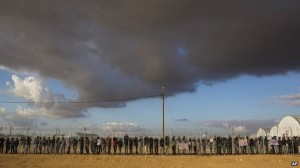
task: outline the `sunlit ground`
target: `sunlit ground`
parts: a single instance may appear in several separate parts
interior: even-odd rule
[[[248,167],[260,167],[264,168],[269,167],[276,167],[280,168],[291,167],[291,162],[296,161],[300,161],[300,155],[240,155],[224,156],[226,155],[218,156],[195,156],[191,155],[179,156],[152,156],[146,155],[142,156],[136,155],[127,156],[121,155],[78,155],[51,155],[45,154],[37,155],[31,154],[27,155],[21,154],[17,154],[13,155],[9,154],[0,154],[0,168],[13,167],[82,167],[150,167],[152,168],[157,167],[223,167],[221,168],[237,167],[241,168]]]

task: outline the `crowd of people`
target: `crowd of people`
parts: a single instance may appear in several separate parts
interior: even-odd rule
[[[121,138],[113,137],[83,137],[77,138],[51,137],[23,137],[19,138],[9,137],[0,137],[0,153],[13,154],[21,153],[26,154],[77,154],[109,154],[140,155],[183,155],[187,154],[200,155],[212,154],[216,155],[245,154],[298,154],[300,151],[300,137],[281,137],[260,137],[256,138],[244,137],[227,137],[215,136],[207,138],[183,137],[175,136],[171,137],[167,136],[163,138],[143,136],[137,137],[130,137],[127,135]]]

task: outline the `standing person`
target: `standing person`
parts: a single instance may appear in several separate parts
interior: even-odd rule
[[[177,137],[173,136],[171,142],[172,150],[172,154],[175,155],[176,155],[176,138]]]
[[[96,142],[97,140],[96,149],[96,153],[99,154],[100,154],[101,148],[101,140],[98,136],[97,138]]]
[[[0,137],[0,153],[3,153],[4,152],[3,148],[4,150],[4,138],[2,137]]]
[[[234,138],[234,142],[235,154],[239,154],[239,139],[240,138],[236,137]]]
[[[212,156],[213,152],[213,146],[214,142],[213,144],[214,140],[211,136],[209,140],[210,153]]]
[[[42,147],[43,149],[42,142],[42,137],[39,137],[39,142],[38,146],[39,154],[42,154]]]
[[[278,153],[281,154],[282,154],[282,142],[281,137],[278,137]]]
[[[264,152],[263,147],[264,147],[263,143],[263,139],[264,138],[260,137],[258,139],[258,148],[259,154],[263,154]]]
[[[145,136],[144,139],[144,154],[146,154],[147,156],[148,152],[148,136]]]
[[[255,142],[253,138],[250,138],[249,142],[250,150],[251,154],[255,154],[254,153]]]
[[[60,142],[60,152],[61,154],[65,154],[66,141],[64,137],[63,137]]]
[[[138,154],[138,138],[136,136],[133,141],[134,141],[133,144],[134,142],[135,150],[135,154]]]
[[[42,142],[42,153],[45,154],[46,152],[47,141],[46,137],[43,137]]]
[[[244,154],[244,149],[243,151],[244,147],[243,137],[240,137],[239,140],[238,144],[239,142],[239,151],[241,152],[238,152]]]
[[[73,138],[72,145],[73,149],[73,153],[76,154],[77,152],[77,148],[78,140],[75,138]]]
[[[102,150],[103,154],[106,154],[107,153],[106,148],[106,142],[105,138],[101,138],[101,142]]]
[[[218,136],[216,140],[217,152],[216,153],[217,155],[221,155],[221,153],[222,141],[220,136]]]
[[[55,154],[59,154],[60,147],[61,143],[60,138],[56,138],[55,145],[56,145],[55,148],[56,152],[55,150]]]
[[[160,146],[159,148],[160,150],[160,154],[163,155],[164,153],[164,138],[161,138],[160,140],[160,144],[159,142]]]
[[[142,136],[140,136],[138,141],[139,145],[138,143],[139,147],[139,152],[142,156],[143,152],[143,140]]]
[[[90,146],[90,139],[87,137],[85,137],[85,148],[86,154],[89,154],[90,148],[89,150]]]
[[[68,154],[70,154],[71,145],[71,141],[69,137],[66,141],[67,153]]]
[[[227,138],[226,137],[222,137],[221,139],[221,143],[222,149],[223,154],[227,154]]]
[[[204,154],[205,156],[206,152],[206,144],[207,146],[206,138],[202,138],[201,142],[202,146],[202,154]]]
[[[133,138],[131,138],[133,137],[129,138],[129,147],[130,155],[134,154],[133,153]]]
[[[112,139],[109,137],[106,138],[107,149],[107,153],[110,154],[111,153]]]
[[[154,141],[153,137],[150,137],[149,140],[149,146],[151,156],[153,153],[153,142],[154,144],[153,139]]]
[[[165,138],[165,153],[166,155],[170,154],[170,138],[171,137],[167,136]]]
[[[287,142],[285,138],[286,137],[283,137],[281,142],[282,148],[282,154],[287,154]]]
[[[95,138],[93,138],[92,142],[91,147],[93,154],[96,154],[97,152],[97,139]]]
[[[46,151],[49,155],[51,152],[51,140],[49,136],[46,142]]]
[[[20,143],[20,142],[18,138],[16,138],[15,143],[14,153],[16,153],[17,155],[18,151],[18,147]]]
[[[96,152],[96,143],[97,143],[95,138],[91,138],[90,147],[92,154],[95,154]]]
[[[182,142],[180,136],[177,136],[176,141],[176,153],[179,154],[180,154],[180,145]]]
[[[265,136],[264,141],[264,152],[265,154],[268,153],[269,149],[269,141],[267,137],[268,136]]]
[[[200,136],[197,140],[197,154],[201,155],[202,153],[202,147],[201,143],[201,139]]]
[[[81,154],[85,153],[84,152],[84,141],[83,137],[80,137],[79,139],[80,153]]]
[[[34,152],[32,153],[37,154],[38,152],[39,138],[39,137],[38,135],[34,140],[34,150],[33,148]]]
[[[193,139],[189,138],[188,143],[188,149],[190,155],[192,152],[192,140]]]
[[[246,149],[246,153],[249,154],[251,153],[249,144],[249,140],[250,140],[248,136],[244,139],[244,141]]]
[[[113,137],[113,145],[112,143],[114,152],[113,154],[115,155],[117,150],[118,140],[116,137]]]
[[[279,144],[277,139],[275,135],[273,143],[274,147],[274,152],[275,154],[279,154],[279,146],[278,148]]]
[[[29,154],[30,152],[30,146],[31,140],[28,136],[25,141],[25,147],[24,154]]]
[[[230,135],[228,138],[226,148],[227,146],[227,153],[231,155],[232,153],[232,139]]]
[[[11,138],[10,145],[10,153],[13,154],[14,154],[14,149],[15,151],[14,147],[15,149],[15,142],[14,138]]]
[[[53,136],[53,138],[51,140],[51,154],[54,154],[56,150],[56,145],[55,136]]]
[[[121,156],[122,146],[123,148],[123,143],[120,137],[118,140],[118,145],[119,153]]]
[[[8,138],[6,138],[5,145],[5,153],[8,153],[10,150],[10,139]]]
[[[129,140],[129,136],[126,134],[124,137],[124,143],[125,151],[125,155],[128,155],[128,150]]]
[[[154,154],[157,155],[158,155],[159,142],[158,138],[155,137],[154,140]]]
[[[192,139],[192,146],[194,154],[195,155],[197,155],[197,143],[195,137]]]
[[[24,153],[25,147],[25,137],[21,137],[20,140],[21,149],[21,153]],[[0,136],[0,138],[1,138],[1,137]]]

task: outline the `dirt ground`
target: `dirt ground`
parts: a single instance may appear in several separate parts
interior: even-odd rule
[[[107,168],[112,167],[127,167],[131,168],[138,167],[149,167],[153,168],[160,167],[198,167],[207,168],[218,167],[227,168],[231,167],[248,168],[256,167],[265,168],[269,167],[272,168],[278,167],[283,168],[291,167],[291,161],[300,161],[300,155],[245,155],[223,156],[147,156],[131,156],[117,155],[113,156],[103,155],[39,155],[28,154],[30,155],[18,154],[14,155],[8,154],[0,154],[0,168],[23,167],[33,168],[40,167],[70,167],[74,168],[85,167],[103,167]]]

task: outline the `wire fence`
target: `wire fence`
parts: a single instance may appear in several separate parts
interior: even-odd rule
[[[165,134],[170,140],[161,137],[161,128],[143,128],[141,127],[133,129],[108,128],[102,129],[84,127],[82,128],[61,128],[57,127],[53,128],[15,128],[10,126],[8,127],[1,127],[0,134],[0,153],[33,153],[37,154],[41,153],[48,154],[79,154],[117,154],[117,148],[120,154],[193,154],[197,155],[214,154],[214,155],[229,154],[298,154],[300,150],[300,137],[291,135],[284,137],[278,137],[268,134],[257,136],[253,134],[244,135],[240,135],[232,129],[231,131],[227,129],[223,135],[217,134],[214,129],[200,128],[165,128]],[[125,136],[129,136],[127,141]]]

